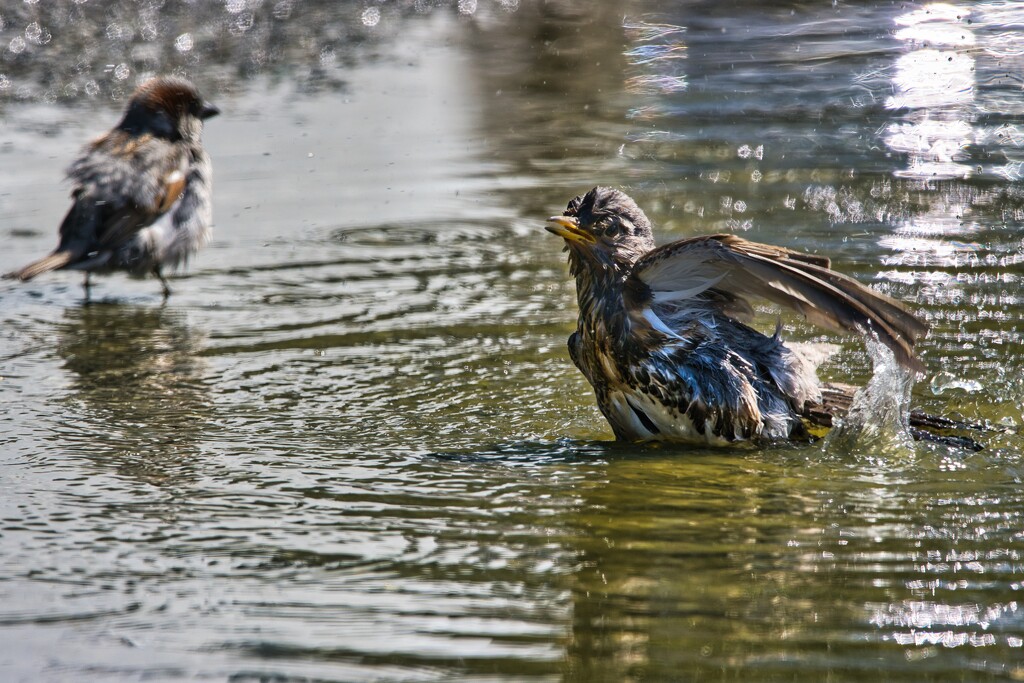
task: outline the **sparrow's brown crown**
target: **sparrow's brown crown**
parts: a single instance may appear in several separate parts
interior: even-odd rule
[[[149,133],[170,139],[185,137],[182,124],[188,116],[202,121],[220,113],[217,107],[205,101],[196,88],[190,82],[174,77],[156,77],[145,82],[136,89],[126,109],[124,117],[118,127],[123,130],[136,134]]]

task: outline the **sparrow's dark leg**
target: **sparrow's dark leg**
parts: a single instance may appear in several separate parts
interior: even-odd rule
[[[171,294],[171,290],[167,281],[165,277],[163,276],[159,266],[155,266],[152,271],[154,275],[158,278],[162,286],[163,297],[165,301]]]

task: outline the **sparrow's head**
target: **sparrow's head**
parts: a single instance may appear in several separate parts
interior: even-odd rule
[[[140,85],[133,94],[118,128],[135,135],[148,134],[173,141],[185,140],[198,142],[202,132],[202,121],[219,114],[219,109],[204,100],[195,87],[188,81],[174,77],[155,77]]]
[[[563,214],[549,218],[546,229],[550,232],[564,238],[572,259],[588,258],[601,263],[613,263],[624,266],[630,265],[655,246],[650,222],[644,213],[628,195],[616,189],[605,187],[596,187],[586,194],[572,199]]]

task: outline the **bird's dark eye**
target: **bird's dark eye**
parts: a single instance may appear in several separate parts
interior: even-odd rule
[[[594,233],[612,238],[621,232],[621,223],[614,215],[606,215],[598,219],[594,226]]]

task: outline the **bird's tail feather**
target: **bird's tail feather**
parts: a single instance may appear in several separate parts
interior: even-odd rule
[[[916,409],[909,412],[910,431],[915,440],[937,442],[970,450],[982,450],[983,446],[972,437],[962,433],[971,432],[976,434],[1001,432],[983,423],[937,416]],[[802,412],[802,417],[813,425],[821,427],[832,427],[834,419],[844,417],[851,407],[856,387],[843,384],[824,384],[821,391],[822,399],[820,403],[808,401]]]
[[[18,270],[10,272],[4,275],[4,279],[17,279],[23,281],[29,280],[43,273],[58,269],[67,265],[77,256],[73,250],[61,250],[53,253],[26,266]]]

